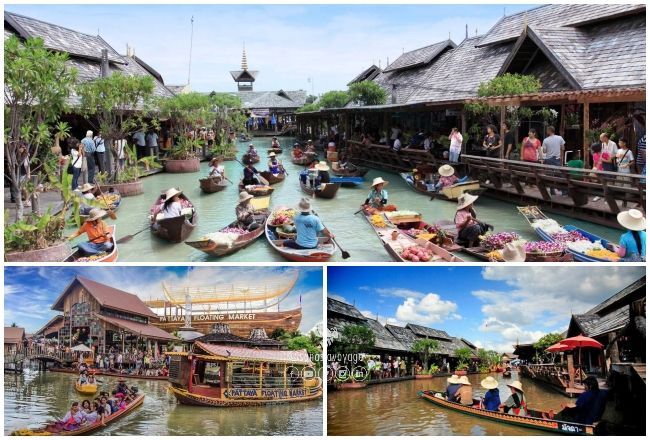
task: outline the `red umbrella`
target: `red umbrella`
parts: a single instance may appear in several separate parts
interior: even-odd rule
[[[550,346],[546,349],[546,351],[551,352],[561,352],[570,351],[571,349],[568,345],[562,344],[560,342]]]
[[[565,345],[570,348],[579,348],[586,347],[599,348],[603,349],[603,345],[594,339],[585,336],[581,335],[565,339],[558,343]]]

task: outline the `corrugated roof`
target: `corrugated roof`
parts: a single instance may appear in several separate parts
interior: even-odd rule
[[[4,344],[16,344],[21,343],[25,336],[25,329],[21,327],[4,327]]]
[[[144,324],[124,319],[109,317],[94,313],[94,316],[104,321],[126,330],[135,335],[161,340],[169,341],[178,339],[174,335],[170,334],[159,328],[149,324]]]
[[[413,333],[417,335],[436,339],[451,340],[451,336],[444,331],[430,328],[414,324],[408,323],[406,326],[406,328],[410,329]]]
[[[133,314],[151,318],[157,318],[157,315],[150,309],[135,295],[97,282],[77,275],[73,280],[60,295],[52,306],[53,310],[63,311],[63,301],[65,297],[70,291],[75,282],[80,283],[87,291],[91,295],[103,306],[109,308]]]
[[[384,73],[401,70],[415,68],[429,64],[432,60],[446,49],[456,47],[456,44],[450,40],[446,40],[431,45],[403,53],[392,63],[384,69]]]
[[[284,362],[296,364],[307,365],[312,363],[306,350],[265,350],[240,347],[225,346],[196,342],[194,347],[211,355],[233,360],[242,360],[272,362]]]
[[[545,27],[579,26],[604,20],[619,16],[644,12],[645,4],[630,5],[620,4],[591,4],[561,4],[547,5],[531,9],[501,18],[476,44],[481,46],[510,41],[517,39],[526,25]]]
[[[353,318],[357,320],[364,320],[366,319],[354,306],[330,297],[328,297],[327,301],[328,321],[330,312],[349,317]]]

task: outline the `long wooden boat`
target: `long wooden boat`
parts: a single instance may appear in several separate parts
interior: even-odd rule
[[[244,185],[242,180],[240,180],[238,187],[240,191],[246,190],[248,193],[257,197],[262,196],[270,195],[274,191],[273,187],[266,185]]]
[[[286,173],[281,173],[277,175],[275,175],[268,171],[260,171],[260,176],[261,176],[269,182],[269,185],[271,185],[284,181],[286,177]]]
[[[482,418],[493,421],[517,426],[527,428],[553,432],[566,435],[594,435],[594,425],[587,425],[571,422],[555,420],[543,417],[543,411],[528,408],[531,417],[526,417],[481,409],[478,400],[474,399],[474,405],[469,406],[454,402],[449,402],[443,397],[441,392],[429,391],[419,391],[418,396],[438,406],[473,416]]]
[[[315,156],[316,155],[303,155],[303,156],[299,158],[294,158],[293,156],[291,160],[293,164],[298,165],[304,166],[307,165],[312,162]]]
[[[338,168],[336,169],[332,168],[331,171],[332,174],[338,177],[364,177],[369,170],[368,168],[355,166],[355,169]]]
[[[108,227],[111,233],[111,241],[113,245],[111,252],[97,255],[98,256],[89,257],[83,256],[79,250],[76,251],[65,260],[67,262],[113,262],[117,261],[119,254],[115,235],[116,227],[115,225],[109,225]]]
[[[75,382],[75,390],[81,394],[84,394],[93,395],[97,393],[98,386],[97,383],[91,384],[88,383],[84,384],[79,384],[79,382]]]
[[[260,161],[260,157],[258,155],[256,156],[252,156],[249,154],[244,154],[242,157],[242,162],[247,165],[248,161],[251,161],[252,164],[258,163]]]
[[[213,193],[218,192],[224,190],[228,186],[229,182],[221,177],[207,177],[205,178],[199,179],[200,186],[201,190],[205,193]]]
[[[337,250],[337,246],[327,237],[320,237],[317,247],[313,249],[295,249],[282,246],[284,240],[279,237],[274,226],[270,225],[270,221],[273,217],[272,213],[267,219],[265,227],[265,233],[268,241],[272,248],[286,259],[290,261],[303,262],[324,262],[329,261]],[[282,207],[275,210],[286,210],[286,207]]]
[[[382,243],[387,252],[395,261],[404,262],[411,262],[412,260],[405,258],[402,254],[408,249],[417,246],[426,250],[432,257],[428,260],[422,262],[429,263],[454,262],[462,262],[463,260],[441,247],[427,240],[414,238],[407,234],[390,221],[383,213],[373,214],[380,216],[384,223],[384,226],[380,226],[373,223],[372,216],[364,213],[364,217]]]
[[[282,148],[276,147],[266,150],[268,154],[273,153],[278,154],[282,154],[283,151]]]
[[[264,233],[266,217],[268,217],[268,213],[266,214],[260,225],[260,227],[253,231],[248,232],[239,236],[233,244],[229,247],[225,244],[216,242],[209,238],[196,241],[186,241],[186,244],[211,256],[219,257],[233,254],[240,250],[249,246],[255,242]],[[238,222],[234,221],[224,228],[232,228],[237,227]]]
[[[510,378],[512,376],[512,372],[509,370],[507,370],[502,372],[502,376],[505,378]]]
[[[108,192],[104,192],[103,197],[97,186],[93,191],[93,195],[95,196],[95,201],[100,203],[100,208],[104,210],[110,210],[116,212],[121,204],[122,198],[121,194],[117,191],[111,188]],[[86,214],[80,214],[80,218],[82,222],[86,220],[89,216]],[[108,212],[101,217],[105,218],[108,216]]]
[[[104,418],[104,424],[99,420],[92,424],[87,425],[83,425],[75,429],[66,429],[61,422],[50,423],[43,427],[35,430],[23,429],[15,431],[10,435],[55,435],[59,436],[86,435],[93,433],[109,425],[131,413],[143,403],[145,397],[144,394],[139,394],[136,398],[123,409]]]
[[[153,235],[163,240],[175,243],[180,243],[186,240],[195,228],[198,222],[198,215],[195,209],[187,197],[182,193],[180,197],[190,203],[191,209],[191,215],[188,217],[184,215],[168,219],[164,218],[161,219],[151,218],[151,231]]]
[[[445,238],[441,241],[438,237],[434,237],[428,240],[450,252],[456,252],[461,251],[463,247],[454,242],[457,236],[457,231],[454,222],[442,220],[433,225],[421,220],[417,222],[396,224],[399,229],[403,229],[405,233],[413,238],[419,238],[411,232],[414,230],[419,230],[425,233],[431,233],[440,230],[444,233]]]
[[[138,380],[167,380],[167,376],[151,376],[143,375],[127,374],[123,374],[116,372],[107,372],[100,370],[94,369],[94,376],[105,376]],[[79,370],[74,368],[56,367],[48,367],[47,370],[52,372],[56,372],[72,374],[79,376]]]
[[[425,186],[414,183],[412,177],[412,173],[400,173],[400,175],[411,189],[419,193],[442,200],[451,201],[457,201],[460,195],[466,192],[474,195],[478,195],[485,191],[485,188],[481,188],[479,181],[474,180],[460,183],[447,187],[443,188],[438,192],[428,191]]]
[[[322,381],[318,380],[314,383],[312,378],[283,374],[288,371],[304,371],[306,367],[312,365],[306,350],[280,350],[227,346],[196,342],[190,353],[171,353],[170,384],[169,389],[180,404],[215,407],[239,407],[298,402],[316,399],[322,397]],[[273,375],[271,371],[277,371],[282,373]]]
[[[328,183],[322,184],[319,190],[314,189],[300,181],[300,185],[303,192],[311,196],[314,196],[319,198],[330,199],[334,198],[341,185],[333,183]]]

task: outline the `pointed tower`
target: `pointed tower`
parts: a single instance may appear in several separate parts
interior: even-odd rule
[[[230,71],[230,73],[236,83],[238,87],[238,91],[253,91],[253,82],[254,82],[259,71],[248,71],[248,65],[245,44],[244,44],[241,62],[241,70],[237,71]]]

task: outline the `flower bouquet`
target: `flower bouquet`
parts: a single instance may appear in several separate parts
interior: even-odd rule
[[[516,233],[512,232],[508,232],[490,233],[489,232],[479,237],[481,246],[490,251],[504,248],[506,244],[520,239],[520,236]]]

